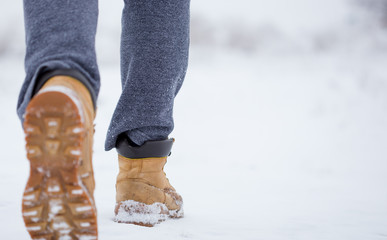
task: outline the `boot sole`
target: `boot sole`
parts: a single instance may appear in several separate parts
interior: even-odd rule
[[[86,148],[84,142],[88,129],[82,120],[83,114],[78,106],[79,102],[64,92],[54,91],[47,91],[35,96],[28,105],[25,116],[24,127],[27,155],[30,162],[30,175],[24,192],[22,204],[22,213],[27,230],[33,239],[55,240],[60,239],[83,239],[92,240],[97,239],[97,216],[94,202],[87,189],[82,182],[82,177],[90,177],[80,175],[78,169],[82,161],[81,157]]]

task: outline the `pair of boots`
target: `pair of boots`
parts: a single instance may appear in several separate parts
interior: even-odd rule
[[[33,239],[98,239],[97,222],[97,213],[93,195],[95,186],[92,164],[92,149],[94,129],[93,122],[95,115],[92,99],[86,87],[76,79],[66,76],[55,76],[48,80],[40,90],[33,98],[26,109],[24,125],[26,140],[27,157],[30,161],[30,174],[23,197],[22,212],[27,229]],[[152,226],[168,218],[178,218],[183,216],[182,201],[181,197],[170,184],[163,170],[165,164],[173,143],[173,139],[147,142],[142,146],[136,147],[129,144],[127,138],[121,136],[117,142],[119,169],[116,186],[116,196],[115,221],[119,222],[132,223],[147,226]]]

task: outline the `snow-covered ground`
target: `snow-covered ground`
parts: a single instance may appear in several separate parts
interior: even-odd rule
[[[276,1],[252,0],[229,1],[219,0],[192,0],[192,43],[189,72],[175,105],[175,130],[172,135],[177,140],[166,168],[170,180],[184,198],[186,217],[180,220],[170,220],[152,228],[121,224],[112,221],[115,191],[114,187],[117,171],[116,152],[103,152],[104,137],[120,89],[118,58],[121,2],[101,0],[99,28],[97,42],[102,84],[98,108],[94,162],[97,186],[96,193],[100,240],[137,239],[240,239],[289,240],[387,240],[387,29],[381,29],[369,14],[343,0],[280,0]],[[17,95],[23,79],[23,32],[21,3],[1,0],[0,5],[0,105],[1,109],[0,152],[0,226],[2,239],[16,240],[29,239],[21,215],[21,198],[29,169],[25,154],[23,136],[15,110]]]

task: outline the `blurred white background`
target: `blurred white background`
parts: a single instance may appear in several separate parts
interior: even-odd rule
[[[114,187],[117,168],[115,151],[103,152],[103,144],[106,130],[120,90],[119,71],[120,16],[123,1],[101,0],[99,25],[96,45],[102,80],[102,86],[98,106],[94,163],[97,181],[96,198],[99,213],[100,239],[227,239],[304,240],[342,239],[360,240],[387,239],[387,53],[387,2],[383,0],[279,0],[275,1],[261,0],[194,0],[191,4],[191,41],[190,64],[185,83],[176,100],[175,111],[176,128],[172,135],[177,140],[166,168],[170,180],[184,197],[186,217],[178,221],[171,220],[150,229],[136,226],[112,223],[114,204]],[[23,65],[24,51],[23,14],[21,1],[0,0],[0,150],[1,167],[0,172],[0,217],[1,235],[6,239],[28,239],[21,216],[21,198],[29,167],[24,150],[23,134],[16,113],[16,101],[24,76]]]

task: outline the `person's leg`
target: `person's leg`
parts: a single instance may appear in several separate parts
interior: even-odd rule
[[[25,224],[28,231],[33,239],[98,239],[96,208],[93,195],[94,191],[94,179],[92,165],[92,149],[94,128],[93,123],[95,115],[95,102],[99,87],[99,76],[95,58],[94,43],[98,11],[98,0],[73,1],[61,0],[43,0],[29,1],[25,0],[24,5],[27,49],[26,54],[26,78],[20,94],[18,105],[18,114],[22,121],[25,135],[27,157],[30,162],[30,174],[23,194],[22,211]]]
[[[169,182],[163,170],[175,139],[167,139],[173,128],[173,101],[183,82],[187,68],[189,40],[189,0],[126,0],[122,20],[121,61],[122,87],[122,93],[113,116],[107,135],[105,149],[109,150],[115,147],[118,153],[119,167],[116,188],[116,196],[115,221],[151,226],[169,218],[178,218],[183,217],[183,200]]]
[[[166,139],[173,129],[173,105],[174,99],[182,84],[187,68],[189,40],[189,0],[126,0],[122,18],[121,59],[122,93],[112,118],[108,131],[105,146],[106,151],[116,147],[117,137],[122,133],[128,136],[135,145],[142,145],[145,141]]]
[[[23,117],[26,107],[33,96],[51,75],[69,75],[78,79],[84,83],[91,93],[94,103],[98,94],[100,83],[99,73],[96,61],[95,46],[95,40],[98,12],[98,0],[75,1],[59,0],[42,0],[32,1],[24,0],[24,10],[26,41],[26,48],[25,65],[26,77],[20,92],[17,107],[17,112],[19,117],[23,122]]]

